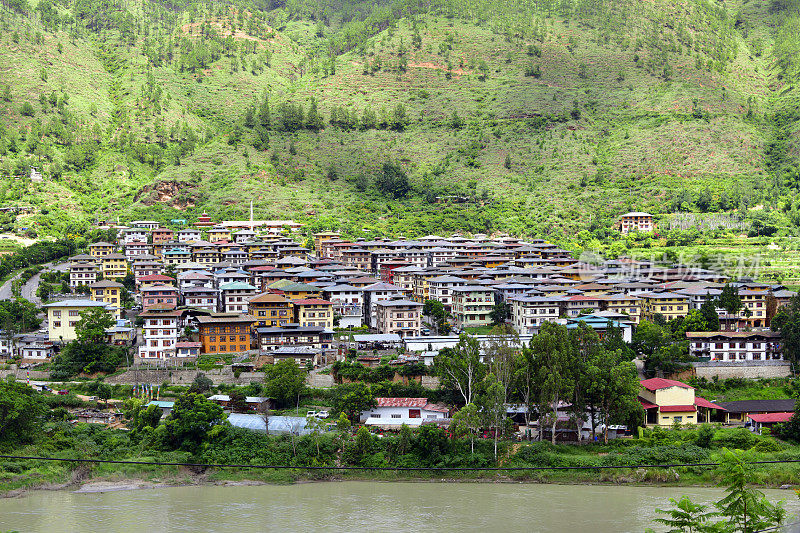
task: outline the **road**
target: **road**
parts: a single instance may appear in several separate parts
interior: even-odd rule
[[[38,306],[42,303],[36,295],[40,280],[40,274],[37,273],[28,280],[21,288],[21,296],[25,299],[33,303]],[[7,300],[11,299],[13,295],[11,290],[12,282],[20,276],[21,272],[9,280],[0,287],[0,300]],[[43,271],[48,270],[53,270],[61,272],[68,270],[69,266],[67,262],[56,265],[52,262],[43,265]]]

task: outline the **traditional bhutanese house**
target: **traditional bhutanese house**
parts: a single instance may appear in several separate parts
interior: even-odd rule
[[[90,299],[97,302],[102,302],[109,305],[108,309],[112,310],[118,320],[122,315],[121,290],[125,287],[120,283],[108,280],[103,280],[89,285],[90,293]]]
[[[155,285],[166,285],[175,286],[176,282],[175,278],[161,274],[151,274],[142,276],[136,280],[137,285],[142,288],[143,288]]]
[[[112,279],[123,278],[127,275],[128,269],[128,263],[125,255],[117,253],[111,253],[100,258],[102,276],[107,279]]]
[[[177,307],[179,299],[179,292],[173,285],[156,284],[144,287],[140,290],[142,307],[145,312],[150,308],[156,306],[167,306],[173,308]]]
[[[376,398],[376,407],[361,413],[360,419],[365,425],[398,428],[404,424],[411,427],[418,427],[425,423],[448,420],[451,410],[445,405],[431,402],[426,398]]]
[[[318,298],[311,298],[307,299],[293,300],[294,309],[294,315],[296,320],[301,326],[308,327],[318,326],[328,329],[333,329],[333,306],[332,302]]]
[[[174,235],[174,231],[168,228],[157,228],[152,231],[152,240],[153,244],[162,244],[169,241],[173,239]]]
[[[701,397],[695,396],[695,389],[687,384],[674,380],[662,378],[652,378],[640,381],[641,389],[639,396],[639,400],[645,412],[644,422],[647,427],[659,426],[669,427],[675,424],[693,425],[710,422],[713,411],[725,411],[724,408]]]
[[[218,314],[209,316],[198,316],[199,338],[202,348],[202,353],[239,353],[248,351],[251,347],[250,325],[255,321],[249,315],[227,314]]]
[[[114,244],[106,242],[96,242],[88,245],[89,251],[91,256],[97,258],[105,256],[114,252]]]
[[[294,323],[294,308],[291,300],[283,295],[275,293],[265,292],[250,298],[248,305],[248,312],[256,321],[256,325],[260,327],[265,327],[269,326],[276,327],[283,326],[287,324]]]
[[[177,358],[188,359],[196,359],[200,354],[202,343],[198,342],[177,342],[175,345],[175,355]]]
[[[688,312],[689,299],[687,296],[673,292],[663,291],[643,293],[638,295],[642,302],[642,317],[652,321],[657,314],[662,314],[667,321],[680,317],[685,317]]]

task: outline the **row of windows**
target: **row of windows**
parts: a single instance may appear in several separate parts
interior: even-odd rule
[[[222,345],[218,346],[214,345],[210,345],[208,348],[208,352],[213,353],[226,353],[230,351],[237,351],[237,345],[230,345],[230,348],[226,345]],[[238,351],[246,351],[250,348],[246,345],[238,345]]]
[[[228,341],[233,342],[237,341],[237,336],[235,335],[226,336],[224,335],[219,336],[219,341],[222,342]],[[239,341],[244,342],[248,340],[248,337],[245,335],[239,335]],[[217,342],[217,337],[218,336],[214,335],[209,337],[209,342]]]

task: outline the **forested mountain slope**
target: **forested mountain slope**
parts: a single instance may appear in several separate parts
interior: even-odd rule
[[[16,222],[38,233],[62,232],[87,220],[132,216],[162,219],[191,218],[200,211],[228,217],[245,215],[253,198],[257,217],[295,218],[311,225],[361,233],[362,228],[401,234],[504,230],[526,235],[567,235],[586,228],[601,237],[619,212],[636,209],[662,213],[678,211],[735,211],[739,217],[766,216],[783,231],[794,232],[800,217],[793,195],[800,182],[797,171],[798,3],[790,0],[759,1],[569,0],[515,1],[451,0],[380,2],[319,0],[214,2],[79,0],[2,0],[0,44],[0,205],[36,205],[37,214]],[[45,181],[31,183],[27,178],[31,166],[42,169]]]

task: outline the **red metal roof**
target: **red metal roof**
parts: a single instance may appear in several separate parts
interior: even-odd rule
[[[669,406],[660,406],[659,409],[660,412],[696,412],[696,405],[671,405]]]
[[[139,281],[175,281],[175,279],[171,277],[159,274],[150,274],[152,275],[147,275],[139,277]]]
[[[726,409],[705,399],[701,397],[695,397],[695,405],[699,407],[703,407],[707,408],[720,410],[725,411]]]
[[[762,423],[769,423],[786,422],[795,414],[792,412],[779,412],[775,413],[769,413],[747,415],[751,419],[755,422]]]
[[[653,404],[642,399],[643,398],[638,398],[638,399],[642,406],[645,410],[658,407],[656,404]]]
[[[640,385],[646,389],[653,391],[673,387],[679,387],[688,389],[692,389],[694,388],[682,382],[674,380],[662,378],[652,378],[650,379],[640,381]]]
[[[425,407],[429,400],[426,398],[376,398],[377,406],[380,407],[416,407],[420,408]]]

